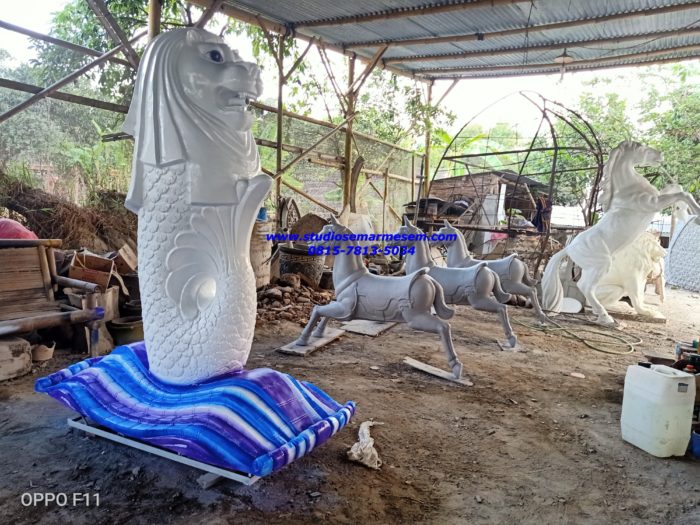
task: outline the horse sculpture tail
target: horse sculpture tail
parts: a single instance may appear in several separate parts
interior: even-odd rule
[[[446,304],[445,299],[444,292],[442,286],[434,279],[426,275],[433,283],[435,290],[435,295],[433,303],[433,306],[438,317],[444,320],[449,320],[454,316],[455,310],[451,308]]]
[[[567,249],[564,248],[552,256],[545,269],[542,279],[542,309],[554,312],[559,312],[561,308],[561,304],[564,296],[559,270],[562,262],[567,255]]]

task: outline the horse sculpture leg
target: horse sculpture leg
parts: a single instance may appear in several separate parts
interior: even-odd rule
[[[443,350],[448,359],[448,364],[455,378],[461,378],[463,366],[455,352],[452,340],[450,324],[437,317],[428,313],[418,312],[414,310],[405,310],[402,315],[408,326],[414,329],[428,332],[437,333],[440,337]]]
[[[314,327],[321,317],[321,324],[318,330],[313,334],[315,337],[321,337],[329,318],[335,319],[348,317],[351,313],[351,302],[348,298],[347,300],[335,301],[325,305],[316,305],[313,309],[309,321],[298,338],[294,343],[297,346],[307,346],[309,338]],[[320,332],[320,336],[315,335]]]
[[[473,308],[498,314],[506,336],[511,347],[515,347],[517,343],[517,338],[514,334],[510,323],[506,305],[499,302],[493,297],[492,292],[496,283],[497,275],[484,267],[477,275],[475,282],[475,292],[468,294],[468,302]]]
[[[443,350],[448,359],[448,363],[455,378],[461,378],[463,366],[459,360],[454,349],[449,323],[430,313],[431,308],[435,299],[437,284],[430,279],[423,278],[414,282],[410,292],[411,307],[401,311],[402,316],[409,327],[419,330],[436,333],[440,336]]]
[[[540,323],[546,323],[551,320],[543,313],[538,298],[537,292],[535,286],[529,286],[522,282],[507,281],[501,280],[502,284],[505,291],[513,294],[525,296],[529,298],[536,315]]]
[[[607,326],[614,325],[614,321],[599,301],[595,293],[597,284],[604,276],[607,272],[609,268],[593,267],[595,268],[583,268],[577,285],[586,298],[592,309],[594,314],[597,315],[596,323]]]

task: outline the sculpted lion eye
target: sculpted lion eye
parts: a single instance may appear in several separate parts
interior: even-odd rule
[[[224,58],[221,52],[217,50],[212,50],[207,53],[207,54],[210,59],[214,62],[220,63],[224,62]]]

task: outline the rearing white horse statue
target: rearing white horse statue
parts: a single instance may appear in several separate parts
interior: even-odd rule
[[[633,242],[647,227],[656,213],[677,202],[685,202],[694,213],[700,213],[700,207],[690,193],[684,191],[660,192],[635,170],[635,166],[657,166],[664,160],[661,152],[633,141],[625,141],[611,151],[603,173],[602,198],[601,203],[604,214],[601,220],[592,227],[576,236],[570,244],[552,257],[546,267],[542,280],[542,305],[545,310],[559,312],[563,298],[563,291],[559,271],[563,259],[568,256],[583,270],[577,285],[591,306],[599,324],[610,325],[615,323],[596,296],[596,289],[600,281],[611,268],[613,254]]]

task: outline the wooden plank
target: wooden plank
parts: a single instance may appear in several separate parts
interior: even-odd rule
[[[43,284],[40,272],[37,272],[29,274],[18,274],[10,280],[4,278],[0,280],[0,292],[6,291],[23,290],[37,288],[43,288]]]
[[[473,382],[463,376],[463,377],[459,379],[455,378],[453,374],[423,362],[408,357],[404,357],[404,363],[412,367],[421,371],[452,382],[465,386],[474,386]]]
[[[261,478],[250,474],[236,472],[211,465],[188,458],[151,445],[116,434],[88,424],[80,422],[80,416],[66,420],[69,426],[100,437],[152,454],[207,472],[235,481],[244,485],[250,486]]]
[[[277,349],[277,351],[289,355],[306,356],[323,347],[342,336],[345,332],[344,330],[327,327],[323,337],[319,338],[311,336],[306,346],[298,346],[293,342]]]
[[[62,244],[62,240],[58,239],[0,239],[0,248],[7,248],[30,247],[42,245],[47,247],[60,248]]]
[[[28,300],[39,299],[45,300],[45,296],[44,292],[43,287],[39,288],[5,292],[0,292],[0,304],[12,301]]]
[[[342,327],[345,331],[375,337],[390,329],[398,323],[394,322],[382,322],[358,319],[342,324]]]
[[[48,299],[52,301],[54,298],[53,292],[51,275],[49,270],[49,266],[47,258],[47,248],[43,246],[39,246],[37,249],[39,253],[39,258],[40,260],[42,281],[43,281],[45,291]]]

